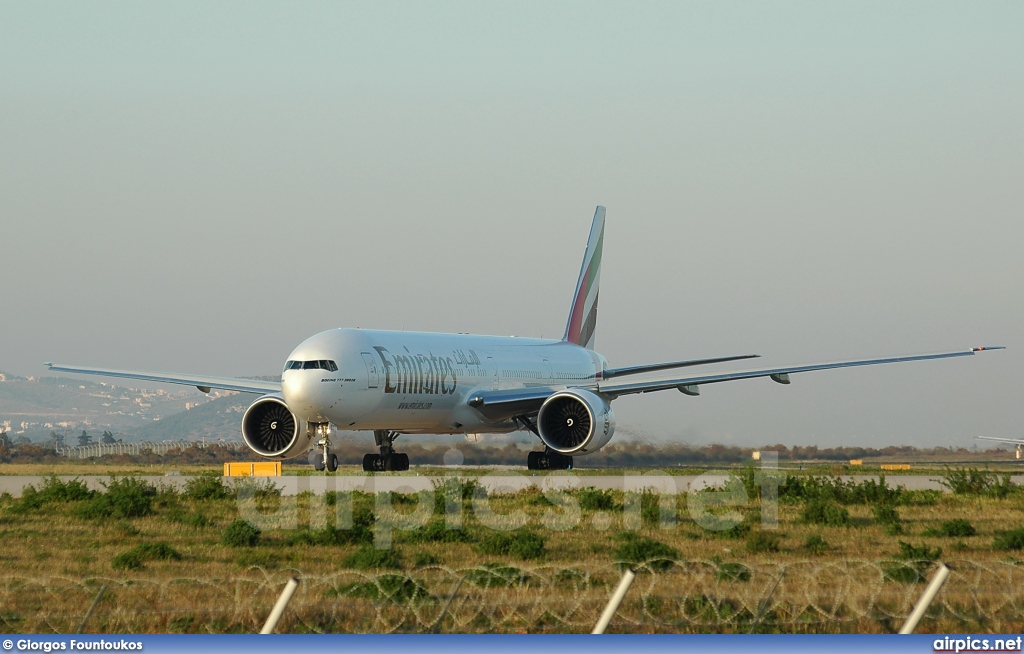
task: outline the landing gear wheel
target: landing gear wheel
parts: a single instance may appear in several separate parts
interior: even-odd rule
[[[543,452],[532,451],[528,453],[528,459],[527,464],[529,470],[537,470],[542,469],[540,460],[543,456]]]
[[[313,466],[316,471],[323,471],[325,468],[325,464],[323,458],[322,453],[314,450],[309,453],[309,461]]]
[[[405,471],[409,469],[409,458],[407,454],[393,451],[393,443],[400,433],[394,431],[386,430],[375,430],[374,434],[376,443],[380,450],[380,454],[368,454],[363,457],[363,470],[368,472],[395,471]]]
[[[326,465],[327,471],[332,472],[332,473],[337,471],[339,465],[339,461],[337,455],[333,453],[328,455],[328,459]]]
[[[409,468],[409,458],[407,454],[403,453],[393,453],[391,459],[393,470],[398,471],[407,471]]]
[[[573,468],[573,457],[548,450],[543,452],[529,452],[527,461],[528,469],[533,470],[567,470]]]

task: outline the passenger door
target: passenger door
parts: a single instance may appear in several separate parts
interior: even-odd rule
[[[378,388],[379,384],[379,368],[375,359],[370,353],[364,352],[361,354],[367,369],[368,389]]]

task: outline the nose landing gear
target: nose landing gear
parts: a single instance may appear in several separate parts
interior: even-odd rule
[[[375,430],[374,434],[376,443],[380,450],[380,454],[365,454],[363,461],[363,471],[405,471],[409,469],[409,458],[407,454],[394,451],[393,446],[394,440],[399,436],[398,432],[387,430]]]
[[[315,428],[318,439],[315,446],[323,452],[314,451],[310,452],[310,461],[313,465],[315,470],[333,472],[337,471],[339,465],[339,461],[337,455],[330,451],[330,423],[316,423]]]

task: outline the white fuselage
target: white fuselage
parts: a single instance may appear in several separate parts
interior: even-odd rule
[[[511,431],[520,427],[512,421],[491,422],[467,404],[467,399],[478,390],[499,390],[539,386],[594,386],[607,365],[604,358],[591,350],[559,340],[455,334],[344,329],[335,329],[319,333],[300,344],[289,356],[288,362],[329,361],[336,365],[337,370],[292,368],[287,364],[282,374],[282,392],[289,409],[298,417],[310,422],[330,422],[343,430],[391,430],[409,433],[467,433]]]

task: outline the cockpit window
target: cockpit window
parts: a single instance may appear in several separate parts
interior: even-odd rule
[[[300,360],[290,360],[286,362],[285,370],[312,369],[320,369],[334,372],[339,370],[337,364],[332,360],[298,361]]]

